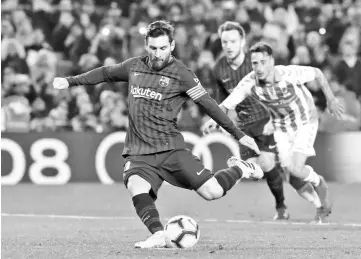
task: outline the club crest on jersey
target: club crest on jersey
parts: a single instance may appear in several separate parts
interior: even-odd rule
[[[170,78],[163,76],[162,76],[159,82],[159,85],[163,87],[167,87],[169,85],[170,79]]]
[[[286,94],[288,90],[287,87],[288,86],[285,81],[280,81],[278,84],[279,87],[282,92],[282,93]]]

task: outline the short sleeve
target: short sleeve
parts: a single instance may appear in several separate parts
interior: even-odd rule
[[[307,66],[289,65],[290,66],[285,66],[281,67],[285,76],[290,78],[301,84],[303,84],[312,81],[316,78],[316,71],[314,67]]]

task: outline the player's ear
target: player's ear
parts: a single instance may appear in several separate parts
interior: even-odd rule
[[[275,61],[273,56],[271,56],[271,65],[274,66],[275,66]]]
[[[172,51],[173,51],[175,47],[175,42],[174,39],[171,43],[171,48],[170,46],[171,50]]]
[[[246,44],[246,41],[244,37],[241,41],[241,48],[244,49]]]

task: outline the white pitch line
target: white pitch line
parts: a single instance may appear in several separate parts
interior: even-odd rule
[[[17,214],[5,213],[1,213],[1,216],[12,217],[24,217],[43,218],[50,218],[67,219],[71,219],[90,220],[133,220],[137,218],[135,217],[121,217],[101,216],[93,216],[73,215],[65,215],[45,214]]]
[[[227,223],[250,224],[262,224],[283,225],[287,225],[322,226],[329,226],[350,227],[361,227],[361,223],[337,223],[315,224],[311,224],[304,222],[280,221],[269,221],[247,220],[223,220],[211,218],[206,219],[198,219],[198,221],[202,222],[223,222]],[[66,215],[44,214],[30,214],[8,213],[1,213],[1,217],[18,217],[41,218],[47,218],[66,219],[89,220],[137,220],[137,217],[125,217],[117,216],[119,217],[111,216],[94,216],[72,215]],[[164,218],[166,220],[170,218]]]
[[[320,224],[312,224],[305,222],[282,221],[259,221],[253,220],[255,221],[249,220],[224,220],[225,222],[232,223],[239,223],[248,224],[252,223],[253,224],[257,223],[264,224],[283,225],[299,225],[318,226],[333,226],[352,227],[361,227],[361,223],[337,223],[333,222]]]

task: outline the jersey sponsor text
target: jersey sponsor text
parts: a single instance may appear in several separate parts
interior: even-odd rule
[[[143,88],[139,86],[131,85],[131,93],[135,98],[139,98],[154,99],[160,101],[162,100],[162,94],[154,91],[149,88]]]

